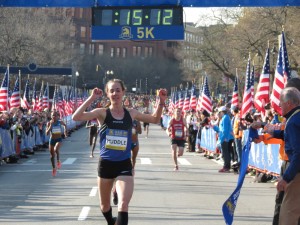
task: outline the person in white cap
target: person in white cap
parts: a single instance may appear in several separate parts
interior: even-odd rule
[[[224,162],[223,168],[222,168],[218,171],[221,173],[225,173],[230,172],[231,164],[231,157],[229,149],[229,140],[233,139],[232,133],[232,129],[230,117],[227,114],[227,109],[225,106],[221,106],[218,110],[221,118],[219,125],[220,126],[214,126],[213,128],[217,133],[218,131],[219,138],[220,144],[221,142],[221,147],[222,155]]]

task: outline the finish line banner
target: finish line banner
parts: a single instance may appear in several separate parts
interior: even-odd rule
[[[251,0],[224,0],[220,1],[210,0],[180,0],[182,1],[174,0],[116,0],[103,0],[99,1],[91,0],[25,0],[0,0],[1,7],[71,7],[90,8],[96,6],[144,6],[167,5],[179,5],[185,7],[269,7],[292,6],[300,6],[300,0]]]

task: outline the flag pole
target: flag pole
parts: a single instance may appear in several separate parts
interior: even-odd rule
[[[19,70],[19,91],[21,97],[21,70]]]
[[[9,82],[9,69],[10,65],[8,63],[7,66],[7,79],[8,77],[7,84],[7,91],[6,106],[6,111],[9,111],[9,99],[8,95],[9,91],[9,85],[10,87]]]

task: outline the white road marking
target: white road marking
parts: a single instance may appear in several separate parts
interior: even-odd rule
[[[177,158],[178,162],[182,165],[192,165],[187,159],[183,158]]]
[[[92,197],[96,196],[98,189],[98,187],[93,187],[89,195],[91,197]]]
[[[25,165],[31,165],[37,162],[37,159],[31,159],[29,160],[22,164]]]
[[[74,163],[75,162],[77,158],[68,158],[61,164],[65,165],[69,165]]]
[[[83,207],[80,214],[78,218],[78,222],[79,221],[87,220],[86,219],[89,213],[90,209],[91,208],[86,206],[84,207]]]
[[[152,164],[152,162],[150,158],[140,158],[141,162],[141,164]]]

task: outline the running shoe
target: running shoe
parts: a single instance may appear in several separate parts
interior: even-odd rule
[[[55,177],[57,172],[56,168],[53,168],[52,172],[52,176]]]
[[[178,166],[175,166],[174,171],[178,171]]]
[[[218,171],[220,173],[229,173],[230,171],[231,170],[227,168],[223,168]]]
[[[118,205],[118,196],[116,191],[114,191],[113,194],[113,201],[114,205]]]
[[[61,162],[59,161],[57,161],[57,168],[60,169],[61,167]]]

